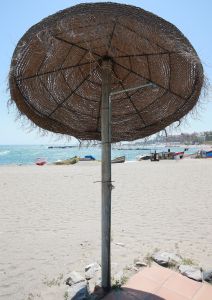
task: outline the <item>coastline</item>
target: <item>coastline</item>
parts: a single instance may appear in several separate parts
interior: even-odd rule
[[[98,147],[83,147],[63,148],[57,148],[49,149],[47,145],[30,146],[11,145],[13,146],[0,146],[0,165],[33,165],[38,158],[43,158],[50,164],[59,160],[65,160],[75,156],[82,157],[86,155],[90,155],[94,156],[97,160],[101,160],[101,149]],[[183,149],[189,149],[184,153],[189,154],[193,154],[201,149],[210,150],[212,149],[212,146],[208,145],[179,145],[174,147],[174,145],[166,145],[144,145],[139,147],[135,145],[130,147],[125,145],[124,147],[128,147],[129,149],[118,150],[118,145],[117,148],[112,148],[112,159],[117,158],[115,157],[125,156],[126,161],[131,161],[136,160],[136,157],[143,155],[148,155],[154,152],[167,152],[169,148],[173,152],[180,152],[185,150]]]
[[[2,299],[8,299],[25,300],[30,293],[44,293],[46,287],[44,283],[46,279],[50,280],[63,274],[64,278],[70,271],[75,270],[81,272],[86,265],[94,261],[100,262],[101,187],[100,183],[101,167],[100,162],[81,162],[75,165],[63,166],[46,165],[42,167],[26,165],[18,166],[0,166],[0,186],[1,192],[0,203],[2,208],[0,214],[1,241],[0,250],[0,287]],[[192,259],[204,267],[210,268],[212,264],[212,239],[211,235],[212,225],[212,188],[211,184],[212,160],[208,159],[185,159],[178,161],[166,161],[154,162],[146,161],[112,165],[113,184],[115,188],[112,193],[112,262],[118,264],[118,268],[122,269],[133,262],[136,257],[143,257],[155,249],[179,252],[184,257]],[[44,299],[59,300],[55,291],[56,287],[51,287]],[[115,243],[124,243],[123,248]]]

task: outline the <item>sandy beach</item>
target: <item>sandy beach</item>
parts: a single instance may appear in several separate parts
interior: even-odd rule
[[[0,300],[29,300],[33,299],[62,300],[64,292],[57,286],[49,284],[54,278],[65,278],[69,272],[75,270],[82,273],[86,264],[96,261],[100,262],[100,245],[101,186],[100,184],[101,164],[96,162],[84,162],[69,166],[0,166],[0,173],[0,289]],[[180,253],[183,257],[192,259],[204,268],[212,268],[212,187],[211,183],[212,165],[212,160],[185,159],[181,161],[135,162],[113,165],[112,170],[115,189],[112,193],[112,261],[119,270],[132,263],[136,257],[144,257],[156,248]],[[120,246],[115,243],[125,244]]]

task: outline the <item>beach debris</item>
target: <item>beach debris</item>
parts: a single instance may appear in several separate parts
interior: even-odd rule
[[[85,276],[86,280],[89,280],[95,277],[99,277],[97,278],[101,277],[101,267],[97,262],[93,262],[95,263],[92,263],[86,266],[85,269]]]
[[[207,270],[209,271],[203,271],[203,280],[208,282],[211,283],[212,283],[212,270]]]
[[[77,284],[81,282],[85,282],[85,278],[82,275],[75,271],[72,271],[69,276],[66,280],[66,285],[72,286],[73,285]]]
[[[146,263],[142,261],[135,261],[135,266],[139,268],[142,267],[147,267],[147,263]]]
[[[91,246],[90,242],[86,240],[84,242],[83,240],[80,244],[81,247],[84,248]]]
[[[189,265],[180,265],[179,268],[180,273],[185,276],[189,278],[193,279],[197,281],[202,281],[202,273],[199,267],[197,267]]]
[[[125,268],[126,271],[136,271],[136,272],[140,269],[134,265],[127,265]]]
[[[84,280],[83,282],[79,282],[75,284],[68,288],[67,293],[67,300],[84,300],[88,299],[89,296],[87,282]]]
[[[125,247],[125,244],[124,243],[120,243],[119,241],[119,243],[117,242],[113,244],[123,247]]]
[[[182,259],[179,255],[172,253],[168,252],[164,252],[158,251],[160,252],[157,252],[152,255],[152,259],[160,265],[163,266],[175,266],[180,264],[182,260]]]

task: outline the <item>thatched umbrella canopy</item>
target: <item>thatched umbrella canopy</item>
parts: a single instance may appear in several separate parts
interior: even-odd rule
[[[10,73],[10,85],[11,97],[16,103],[19,110],[41,128],[54,132],[69,135],[85,140],[101,140],[101,63],[107,56],[112,62],[112,90],[121,90],[151,82],[155,84],[155,87],[123,92],[112,97],[112,141],[132,140],[148,136],[163,129],[172,123],[180,119],[192,109],[199,97],[203,81],[203,71],[201,63],[195,51],[189,42],[176,27],[151,13],[132,6],[112,3],[96,3],[92,4],[80,4],[57,13],[48,17],[29,29],[19,42],[13,55]]]
[[[183,117],[194,107],[198,100],[203,82],[203,69],[200,61],[195,51],[189,42],[175,26],[156,16],[139,8],[126,5],[110,3],[80,4],[55,14],[45,19],[31,28],[18,43],[12,59],[10,74],[10,85],[11,97],[16,103],[19,110],[41,128],[57,133],[73,136],[79,139],[90,140],[102,140],[102,286],[106,289],[110,288],[110,237],[111,215],[111,141],[132,140],[145,137],[157,132]]]

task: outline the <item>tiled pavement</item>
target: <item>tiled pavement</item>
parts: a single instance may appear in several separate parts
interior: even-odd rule
[[[146,268],[135,275],[124,285],[122,289],[114,290],[109,294],[102,300],[212,300],[212,286],[206,283],[197,282],[182,275],[169,269],[157,266],[153,266],[155,267]]]

